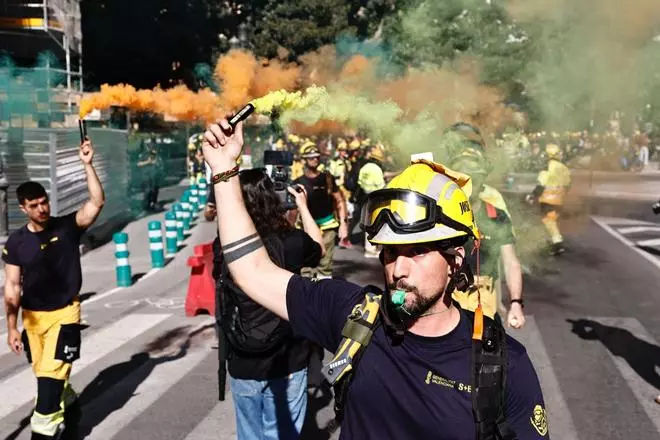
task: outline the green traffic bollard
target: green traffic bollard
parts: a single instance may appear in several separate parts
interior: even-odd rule
[[[112,235],[115,246],[116,268],[116,279],[118,287],[129,287],[132,283],[132,275],[131,267],[129,263],[128,238],[128,234],[124,232],[119,232]]]
[[[194,220],[198,218],[200,206],[198,184],[190,185],[190,194],[189,201],[191,205],[191,213]]]
[[[170,211],[165,214],[165,223],[166,237],[165,241],[166,245],[165,256],[168,258],[174,257],[178,249],[177,236],[177,225],[176,214]]]
[[[181,200],[182,216],[184,224],[184,234],[190,230],[192,221],[191,206],[190,201],[189,203],[190,198],[190,194],[188,190],[186,190],[183,195]]]
[[[180,203],[176,203],[174,206],[174,210],[176,217],[177,244],[177,249],[178,251],[178,246],[182,244],[185,239],[184,228],[183,214],[183,209]]]
[[[160,221],[152,221],[148,223],[148,228],[149,244],[152,264],[152,268],[163,268],[165,265],[165,260],[163,247],[162,226]]]
[[[199,180],[198,185],[198,190],[199,194],[198,194],[200,205],[203,208],[206,204],[208,200],[209,195],[208,188],[208,184],[205,178],[203,177]]]

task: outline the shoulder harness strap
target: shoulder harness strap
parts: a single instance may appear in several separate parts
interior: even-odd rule
[[[469,320],[473,325],[471,367],[472,397],[472,403],[476,434],[476,440],[516,440],[517,436],[510,428],[505,418],[505,396],[507,377],[507,351],[505,330],[498,319],[494,320],[484,316],[478,309],[476,313],[464,311]]]
[[[383,292],[374,286],[366,286],[363,290],[365,299],[354,307],[346,322],[342,331],[342,338],[337,351],[330,363],[324,366],[322,371],[327,381],[334,387],[335,395],[335,402],[334,407],[337,420],[341,420],[345,403],[347,391],[358,363],[365,349],[368,345],[375,331],[380,323],[379,314]]]

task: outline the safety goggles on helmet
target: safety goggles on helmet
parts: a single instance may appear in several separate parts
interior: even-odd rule
[[[368,195],[367,200],[363,209],[361,225],[369,237],[373,237],[386,224],[394,231],[399,234],[411,234],[430,230],[438,224],[443,224],[455,230],[464,232],[469,235],[473,235],[473,231],[469,227],[458,222],[445,215],[442,209],[433,198],[412,190],[391,188],[375,191]]]

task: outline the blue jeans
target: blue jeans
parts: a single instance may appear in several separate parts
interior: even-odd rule
[[[286,377],[264,381],[230,378],[230,385],[235,408],[237,436],[237,440],[281,440],[298,439],[304,422],[307,405],[307,368]]]

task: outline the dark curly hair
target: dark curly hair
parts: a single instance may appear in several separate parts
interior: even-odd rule
[[[273,183],[263,169],[250,169],[241,171],[239,175],[243,196],[247,210],[258,232],[261,237],[266,237],[272,234],[280,233],[293,230],[293,225],[292,227],[285,217],[286,211],[275,190]]]

